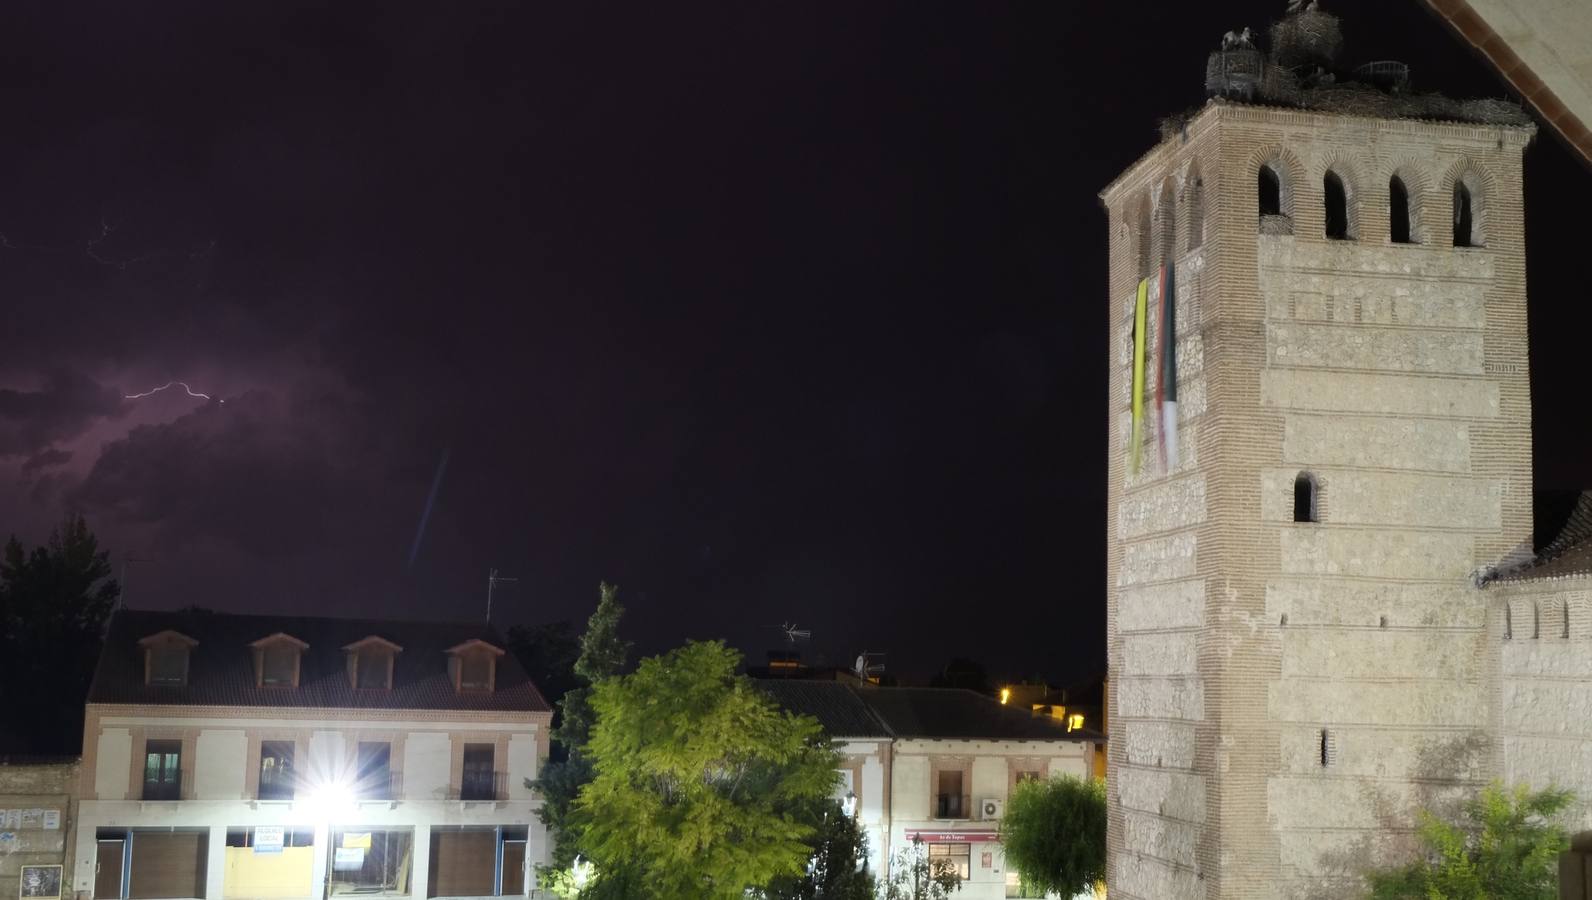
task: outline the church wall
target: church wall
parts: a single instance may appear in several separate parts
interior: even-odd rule
[[[1545,581],[1495,584],[1488,588],[1489,638],[1499,671],[1502,777],[1509,784],[1527,784],[1537,789],[1553,785],[1574,790],[1578,797],[1571,816],[1573,832],[1592,829],[1592,576]]]

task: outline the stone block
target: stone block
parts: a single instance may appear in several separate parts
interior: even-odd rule
[[[1206,802],[1204,778],[1200,775],[1162,770],[1148,770],[1125,766],[1113,773],[1118,781],[1118,796],[1123,807],[1160,816],[1168,816],[1189,823],[1203,823],[1206,817]]]
[[[1196,721],[1204,718],[1204,697],[1203,684],[1198,678],[1154,677],[1124,675],[1116,679],[1117,707],[1112,712],[1113,717],[1130,718],[1134,717]]]
[[[1290,626],[1329,625],[1333,626],[1380,627],[1384,618],[1388,627],[1482,628],[1485,624],[1486,607],[1478,601],[1478,591],[1466,584],[1445,585],[1423,584],[1382,584],[1327,578],[1278,578],[1267,583],[1266,604],[1268,620],[1278,622],[1287,614]]]
[[[1469,332],[1439,332],[1360,325],[1334,325],[1271,322],[1267,326],[1268,365],[1275,366],[1403,372],[1482,375],[1483,343],[1481,334]]]
[[[1281,669],[1283,678],[1404,679],[1432,678],[1474,681],[1482,676],[1482,633],[1478,631],[1421,631],[1388,629],[1364,630],[1329,630],[1297,627],[1292,622],[1281,630]]]
[[[1312,411],[1460,417],[1482,419],[1496,417],[1500,411],[1498,382],[1485,380],[1301,369],[1273,368],[1260,372],[1262,405],[1272,407]]]
[[[1463,583],[1475,565],[1473,537],[1463,534],[1364,529],[1334,529],[1311,524],[1297,525],[1282,525],[1280,537],[1282,571],[1286,574],[1310,574],[1439,581]]]
[[[1318,725],[1325,723],[1402,726],[1484,727],[1487,720],[1486,693],[1481,684],[1433,681],[1377,683],[1363,681],[1286,680],[1272,683],[1268,689],[1268,710],[1274,721]]]
[[[1187,769],[1194,767],[1196,732],[1192,723],[1129,720],[1113,723],[1111,739],[1122,743],[1128,764],[1150,768]]]
[[[1194,574],[1196,537],[1193,533],[1182,533],[1167,537],[1124,543],[1121,568],[1116,582],[1121,586],[1186,578]]]
[[[1199,473],[1192,476],[1163,481],[1136,490],[1123,496],[1118,506],[1118,536],[1128,538],[1189,527],[1202,523],[1206,517],[1205,477]]]
[[[1120,589],[1117,600],[1117,629],[1122,632],[1176,628],[1196,628],[1204,623],[1206,583],[1202,578],[1168,583],[1139,585]]]
[[[1469,426],[1465,423],[1444,420],[1355,417],[1292,414],[1284,419],[1283,459],[1296,468],[1343,466],[1368,466],[1462,473],[1470,470]]]

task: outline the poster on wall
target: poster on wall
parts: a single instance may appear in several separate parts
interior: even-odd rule
[[[43,814],[43,828],[46,830],[58,830],[60,827],[60,810],[45,810]]]
[[[257,854],[281,854],[284,843],[284,828],[280,826],[259,826],[254,829],[253,852]]]
[[[335,847],[333,870],[344,871],[362,869],[364,864],[365,850],[361,848]]]
[[[19,896],[25,900],[60,900],[62,887],[62,865],[40,865],[38,866],[23,866],[21,870]]]
[[[369,849],[371,846],[371,833],[367,832],[344,832],[342,839],[342,847],[350,849]]]

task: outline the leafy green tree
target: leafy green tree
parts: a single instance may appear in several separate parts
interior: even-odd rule
[[[26,690],[4,690],[6,701],[0,708],[0,752],[43,753],[80,753],[82,746],[83,704],[103,640],[103,629],[121,589],[111,575],[108,558],[81,516],[72,516],[50,534],[46,545],[27,552],[13,535],[0,557],[0,685],[26,686]]]
[[[630,864],[642,873],[649,900],[729,900],[766,887],[776,878],[801,875],[809,859],[816,829],[802,813],[832,793],[838,781],[838,754],[828,745],[816,720],[781,711],[767,694],[736,672],[741,656],[720,642],[693,642],[661,656],[642,660],[635,673],[596,683],[590,702],[598,717],[587,749],[597,776],[582,789],[576,808],[582,825],[581,852],[594,860],[599,871]]]
[[[560,702],[560,722],[552,737],[565,749],[565,759],[546,764],[534,785],[544,800],[538,816],[551,831],[554,841],[552,869],[567,870],[577,854],[580,841],[580,825],[570,814],[583,786],[592,780],[594,770],[585,752],[595,717],[590,701],[592,686],[619,674],[624,667],[630,644],[619,637],[618,630],[624,609],[617,599],[617,587],[604,582],[599,585],[600,599],[581,638],[579,656],[572,662],[576,685],[566,690]]]
[[[947,859],[931,859],[920,837],[914,837],[910,846],[897,850],[892,856],[889,879],[883,883],[882,900],[947,900],[960,889],[962,878],[955,864]]]
[[[838,801],[825,800],[817,817],[819,823],[806,873],[798,878],[789,876],[775,880],[763,894],[766,900],[874,900],[877,882],[867,865],[867,839],[854,817],[846,814]]]
[[[1372,900],[1556,900],[1558,856],[1570,847],[1567,835],[1558,818],[1574,800],[1572,792],[1552,788],[1534,792],[1521,785],[1509,791],[1495,782],[1465,805],[1462,822],[1446,822],[1423,810],[1418,835],[1426,852],[1424,858],[1394,870],[1371,873],[1369,880]]]
[[[1064,897],[1090,892],[1097,883],[1104,881],[1106,870],[1106,794],[1104,780],[1084,780],[1069,775],[1020,782],[1009,795],[999,828],[1006,864],[1019,873],[1025,888],[1037,894],[1054,893]]]

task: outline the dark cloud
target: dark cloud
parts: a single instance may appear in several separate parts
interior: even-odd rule
[[[31,477],[46,468],[59,466],[71,461],[73,453],[52,446],[39,451],[26,459],[21,467],[21,471],[24,477]]]
[[[124,438],[107,443],[83,482],[70,495],[71,504],[116,523],[149,526],[156,545],[179,546],[200,537],[232,545],[267,559],[293,555],[333,541],[347,547],[373,529],[352,524],[385,510],[383,494],[395,478],[356,394],[334,376],[306,375],[284,389],[250,391],[222,402],[208,403],[168,423],[136,426]]]
[[[79,372],[62,370],[48,374],[41,388],[34,390],[0,389],[0,458],[11,456],[34,456],[59,442],[69,440],[86,432],[102,419],[121,415],[126,411],[121,393]]]

